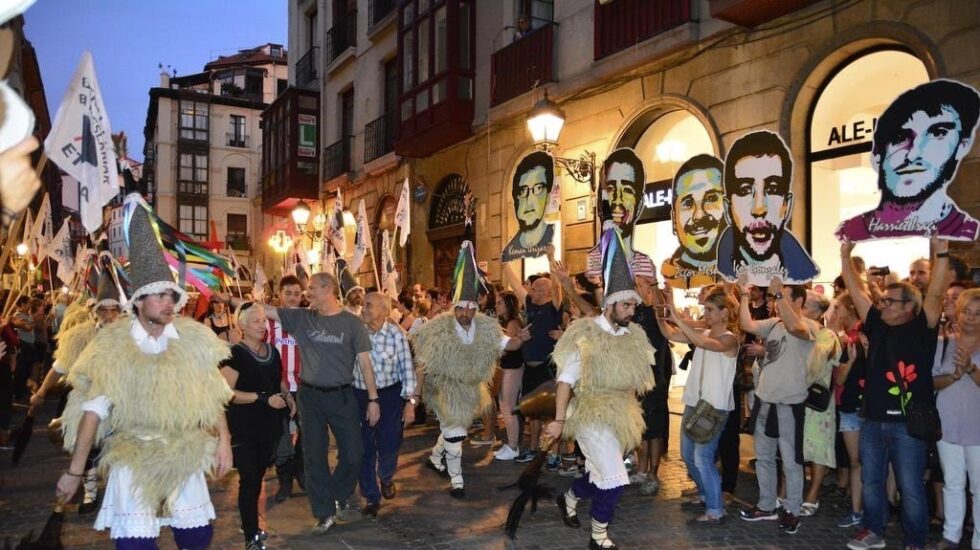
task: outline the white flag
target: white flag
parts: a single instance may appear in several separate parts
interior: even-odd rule
[[[327,241],[324,241],[323,247],[324,251],[321,255],[321,271],[328,273],[335,273],[337,257],[332,246],[328,246]]]
[[[71,242],[68,219],[66,219],[57,233],[52,239],[48,247],[48,253],[50,257],[58,263],[57,276],[63,281],[68,281],[72,276],[75,270],[74,261],[74,257],[71,251]]]
[[[356,223],[355,248],[353,257],[350,265],[352,273],[358,272],[368,252],[372,247],[369,225],[367,218],[364,200],[362,198],[359,204]]]
[[[28,245],[28,254],[32,251],[33,244],[32,237],[34,224],[32,211],[29,207],[25,209],[25,216],[23,230],[23,238],[22,243]]]
[[[384,230],[382,237],[382,248],[381,252],[382,258],[381,262],[382,266],[382,292],[393,300],[398,300],[398,294],[397,282],[398,276],[395,267],[395,263],[391,253],[388,230]]]
[[[112,141],[110,124],[96,77],[91,54],[85,51],[57,113],[50,133],[45,141],[44,148],[47,155],[58,167],[78,181],[78,203],[82,222],[89,233],[95,233],[102,223],[102,207],[119,193],[117,163]]]
[[[406,178],[403,185],[395,215],[395,224],[399,229],[399,246],[404,247],[411,232],[410,215],[410,183],[408,178]]]
[[[31,234],[28,243],[37,258],[38,263],[42,261],[46,254],[46,248],[50,242],[53,236],[53,225],[49,194],[45,193],[37,215],[37,220],[31,230]]]
[[[258,302],[262,302],[264,298],[265,286],[268,281],[262,265],[257,263],[254,272],[252,291],[253,299]]]
[[[343,208],[343,202],[340,189],[338,187],[337,196],[334,203],[334,209],[329,220],[329,238],[335,249],[338,257],[344,257],[346,253],[346,236],[344,231]]]

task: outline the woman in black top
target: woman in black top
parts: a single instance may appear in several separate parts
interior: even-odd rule
[[[238,323],[243,332],[243,340],[232,347],[232,356],[221,368],[221,373],[235,393],[227,412],[228,423],[232,439],[234,462],[240,477],[238,502],[246,544],[246,550],[264,550],[265,533],[258,528],[258,501],[265,472],[272,461],[274,450],[281,433],[286,408],[291,415],[295,410],[295,403],[282,380],[280,356],[276,348],[264,342],[267,325],[263,306],[246,302],[238,311]]]
[[[212,329],[217,336],[225,341],[229,341],[230,320],[225,308],[225,304],[212,301],[211,305],[212,311],[204,320],[205,325]]]
[[[498,396],[500,408],[505,427],[507,440],[495,454],[495,458],[502,460],[512,460],[519,455],[520,421],[512,412],[517,403],[521,388],[522,377],[524,369],[522,353],[520,349],[503,353],[500,363],[502,373]],[[521,311],[519,302],[515,294],[510,291],[503,291],[496,296],[495,309],[499,321],[504,332],[511,337],[516,337],[522,326],[520,320]]]

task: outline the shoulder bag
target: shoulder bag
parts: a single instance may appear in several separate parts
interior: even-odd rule
[[[720,411],[716,409],[708,402],[700,397],[703,393],[703,382],[705,366],[702,364],[699,378],[699,400],[692,413],[683,424],[684,433],[696,443],[708,443],[723,427],[727,417],[727,411]]]

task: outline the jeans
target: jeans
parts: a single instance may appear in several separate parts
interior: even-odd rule
[[[974,527],[972,539],[972,548],[980,548],[980,531],[977,527],[980,523],[980,446],[965,446],[939,441],[937,445],[944,478],[943,495],[945,519],[943,529],[943,539],[959,543],[961,539],[966,508],[967,477],[969,479],[969,491],[972,495],[972,508]]]
[[[715,464],[715,457],[723,430],[719,429],[715,435],[706,443],[695,443],[687,434],[682,432],[681,449],[681,454],[689,475],[695,483],[705,503],[707,515],[717,518],[725,515],[721,492],[721,476]],[[694,407],[685,406],[682,425],[686,424],[687,418],[694,412]]]
[[[364,454],[360,469],[359,484],[361,494],[368,503],[380,503],[381,495],[378,483],[379,478],[382,483],[391,483],[397,467],[398,452],[403,436],[402,425],[404,401],[401,396],[402,383],[397,383],[378,390],[378,395],[381,414],[379,422],[372,428],[366,419],[368,400],[367,390],[354,389],[354,394],[357,400],[361,421],[361,433],[364,450]]]
[[[303,456],[306,475],[306,488],[314,517],[320,519],[335,515],[337,501],[344,502],[353,493],[363,453],[357,404],[351,386],[330,393],[301,386],[297,392],[304,452]],[[330,471],[328,462],[329,436],[328,427],[336,439],[338,461],[334,471]]]
[[[796,459],[797,434],[795,424],[793,405],[772,404],[759,400],[759,404],[754,435],[754,444],[757,457],[756,470],[760,493],[757,508],[768,511],[775,509],[776,505],[778,474],[776,462],[777,447],[782,459],[782,466],[786,479],[786,501],[784,505],[786,510],[798,517],[803,499],[804,477],[803,467]],[[766,436],[765,429],[771,407],[778,414],[779,438]]]
[[[860,458],[862,474],[864,513],[863,526],[878,535],[883,537],[889,512],[889,507],[886,492],[886,481],[889,462],[892,466],[901,496],[901,519],[904,532],[904,545],[925,546],[929,525],[928,508],[923,477],[926,466],[927,443],[908,434],[905,422],[879,422],[865,419],[860,434]]]

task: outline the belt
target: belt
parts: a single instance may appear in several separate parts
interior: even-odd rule
[[[330,393],[343,390],[351,387],[351,384],[347,384],[335,386],[321,386],[312,384],[301,380],[300,385],[304,387],[325,393]]]

